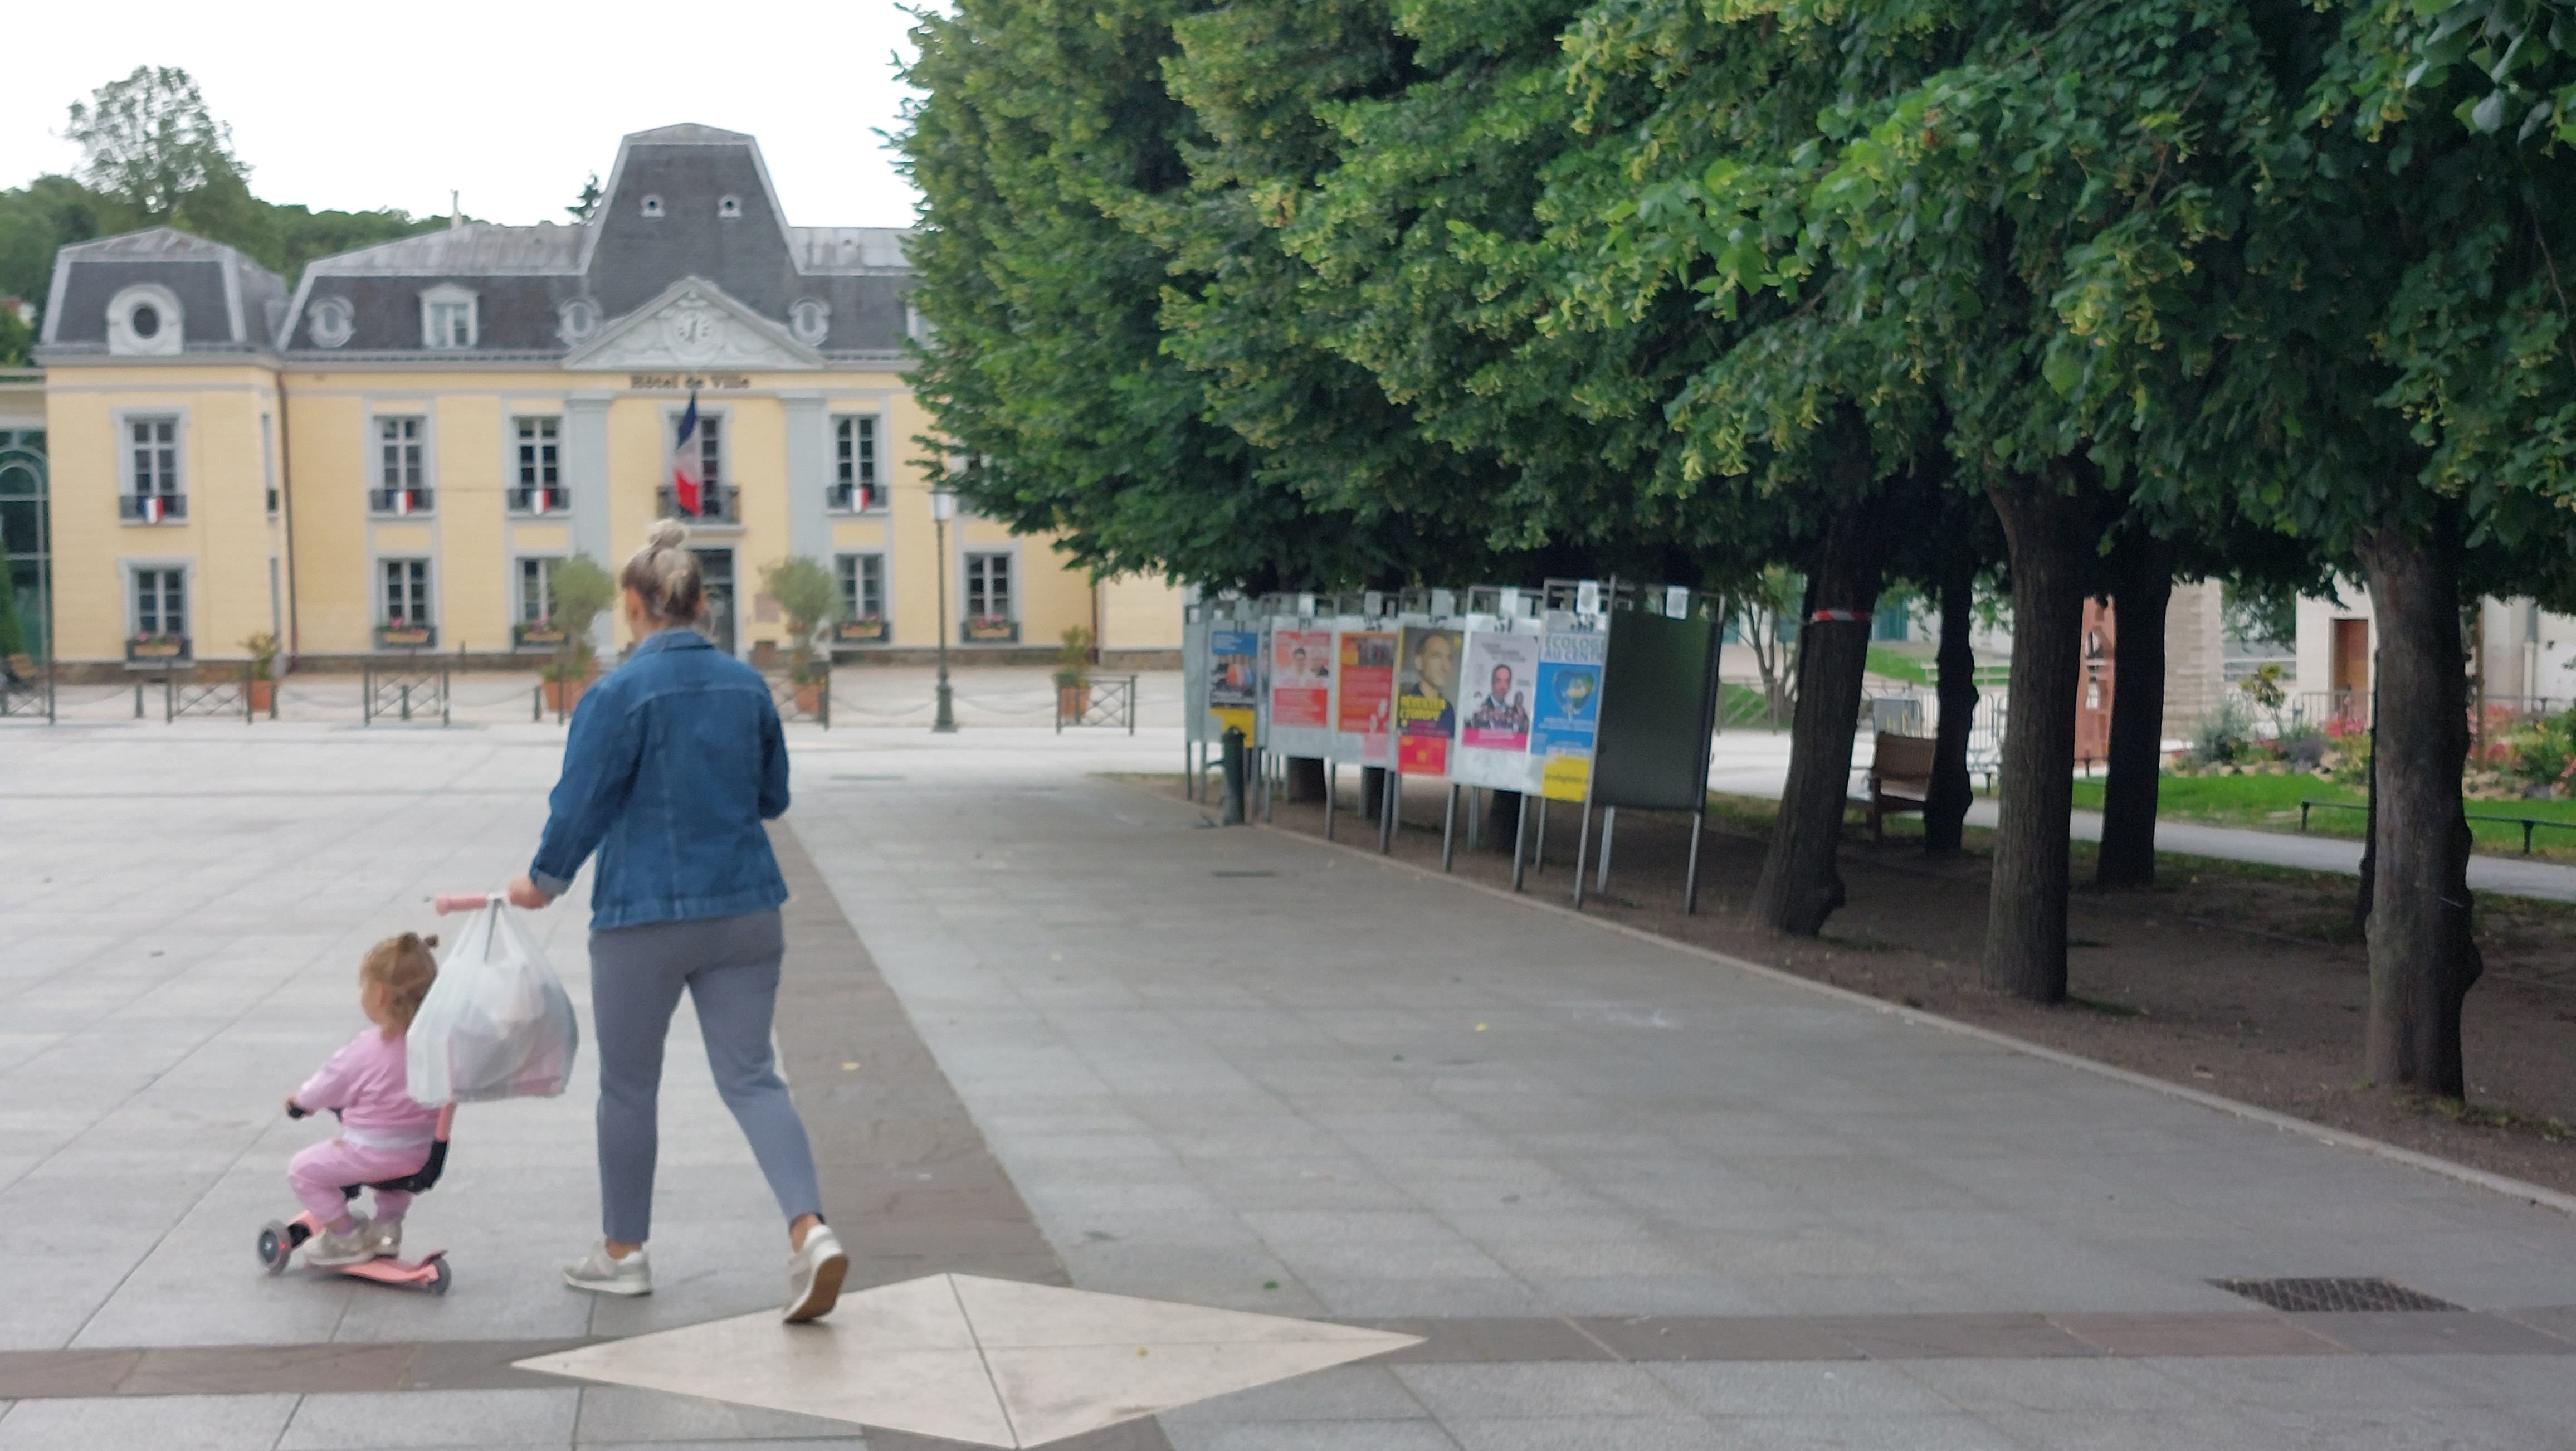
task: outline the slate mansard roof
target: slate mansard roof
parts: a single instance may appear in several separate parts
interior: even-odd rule
[[[686,278],[708,286],[785,334],[798,313],[823,305],[822,326],[797,332],[791,344],[811,360],[899,358],[908,327],[905,231],[892,228],[801,228],[788,225],[752,136],[682,124],[625,136],[600,205],[588,223],[516,227],[469,223],[315,261],[293,291],[232,249],[165,228],[65,248],[59,255],[43,344],[54,357],[109,351],[107,306],[128,284],[147,280],[172,289],[185,309],[188,354],[209,347],[271,352],[298,360],[491,362],[560,359],[604,335]],[[473,347],[429,349],[424,340],[423,295],[433,289],[473,296],[478,330]],[[199,320],[239,316],[240,326],[217,342]]]

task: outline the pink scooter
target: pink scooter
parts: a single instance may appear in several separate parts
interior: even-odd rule
[[[454,1279],[443,1250],[434,1250],[414,1261],[387,1256],[326,1268],[341,1275],[444,1295]],[[418,1171],[397,1179],[341,1187],[345,1197],[353,1199],[362,1187],[416,1194],[426,1192],[438,1182],[446,1160],[455,1107],[451,1103],[440,1110],[430,1155]],[[296,1250],[325,1227],[308,1211],[286,1222],[269,1222],[259,1233],[256,1252],[270,1275],[283,1274]],[[439,914],[482,910],[491,899],[485,894],[442,894],[433,900]],[[290,1107],[290,1118],[302,1118],[310,1111]]]

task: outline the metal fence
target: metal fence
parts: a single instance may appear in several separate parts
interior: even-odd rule
[[[42,718],[50,724],[56,719],[56,696],[53,665],[49,662],[42,667],[19,666],[13,662],[11,670],[0,673],[0,718]]]
[[[1138,675],[1094,677],[1084,687],[1058,687],[1054,726],[1058,735],[1069,726],[1123,727],[1131,736],[1135,733]]]
[[[448,666],[388,668],[370,664],[365,667],[362,688],[362,722],[369,726],[388,719],[410,724],[425,723],[434,718],[441,727],[451,723],[451,678]]]

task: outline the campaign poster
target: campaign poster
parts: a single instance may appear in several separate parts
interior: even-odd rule
[[[1333,671],[1333,638],[1331,630],[1277,629],[1272,633],[1271,672],[1271,724],[1274,729],[1325,730],[1331,726],[1329,709]]]
[[[1407,775],[1446,776],[1458,722],[1459,672],[1463,632],[1458,629],[1407,625],[1400,630],[1395,687],[1395,726],[1398,770]]]
[[[1596,632],[1551,632],[1542,637],[1537,668],[1530,750],[1541,760],[1541,794],[1551,800],[1580,801],[1587,799],[1592,758],[1597,738],[1603,667],[1607,652],[1607,636]]]
[[[1538,758],[1529,753],[1541,636],[1533,631],[1513,634],[1481,630],[1468,633],[1464,640],[1460,737],[1452,759],[1450,776],[1461,784],[1518,792],[1538,790]]]
[[[1219,733],[1228,727],[1240,729],[1249,743],[1255,737],[1255,715],[1259,699],[1259,633],[1255,629],[1221,626],[1210,630],[1209,707]]]
[[[1356,738],[1360,764],[1381,767],[1392,764],[1392,715],[1397,639],[1394,631],[1344,630],[1339,637],[1340,686],[1335,728],[1344,736]]]

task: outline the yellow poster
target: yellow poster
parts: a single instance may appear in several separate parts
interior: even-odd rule
[[[1565,754],[1544,758],[1541,795],[1550,800],[1579,802],[1586,799],[1591,762],[1588,756]]]

